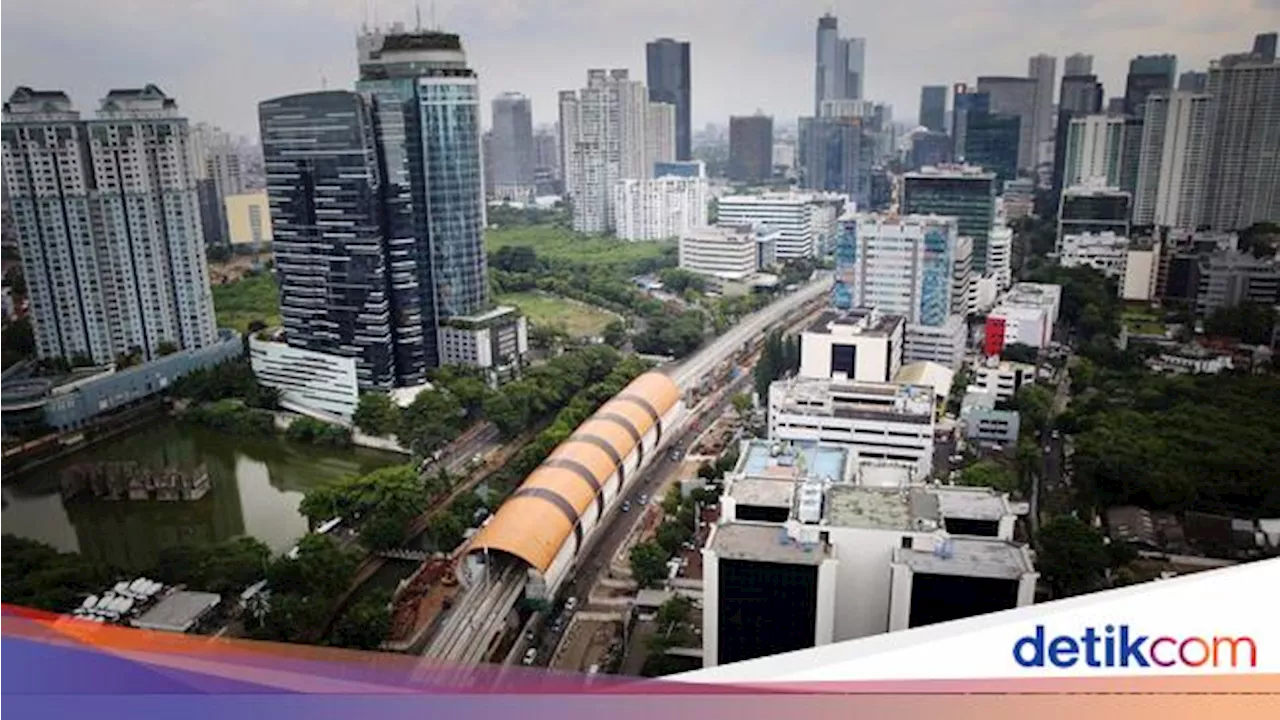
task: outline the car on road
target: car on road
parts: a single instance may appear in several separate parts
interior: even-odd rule
[[[529,648],[526,652],[523,659],[523,665],[532,665],[537,657],[537,648]]]
[[[638,503],[641,505],[645,505],[648,503],[649,497],[647,494],[642,494],[639,498]]]
[[[565,607],[565,611],[571,613],[574,611],[577,605],[577,597],[570,597],[566,602]]]
[[[626,513],[630,511],[630,502],[625,500],[621,507],[622,512]]]

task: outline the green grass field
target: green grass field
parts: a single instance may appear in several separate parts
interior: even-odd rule
[[[1155,314],[1145,307],[1137,306],[1131,306],[1122,311],[1121,320],[1131,333],[1146,335],[1162,335],[1165,331],[1165,327],[1161,317]]]
[[[264,322],[268,327],[278,326],[281,322],[278,290],[271,273],[260,273],[229,284],[212,286],[212,292],[218,327],[233,328],[243,333],[251,322],[256,320]]]
[[[616,316],[602,309],[556,296],[537,292],[523,292],[497,296],[494,301],[501,305],[513,305],[519,308],[529,319],[531,323],[538,325],[559,325],[570,335],[576,337],[592,337],[600,335],[603,330]]]
[[[570,230],[550,225],[533,225],[486,230],[486,248],[490,253],[507,246],[528,246],[534,248],[539,257],[602,265],[619,265],[662,256],[665,249],[675,245],[670,241],[630,242],[611,237],[597,237],[577,235]]]

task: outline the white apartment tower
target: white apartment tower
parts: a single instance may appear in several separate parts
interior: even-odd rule
[[[1205,155],[1211,96],[1205,93],[1156,91],[1147,97],[1134,204],[1134,225],[1156,225],[1187,228],[1195,228],[1201,213],[1205,165]]]
[[[614,186],[612,202],[615,216],[615,235],[626,240],[656,240],[678,237],[692,228],[706,225],[709,193],[707,180],[703,177],[688,177],[666,176],[660,178],[619,180]]]
[[[198,123],[191,129],[190,142],[194,160],[193,167],[203,223],[205,242],[210,245],[226,244],[230,241],[227,215],[225,209],[225,198],[244,193],[246,189],[238,146],[227,132],[205,123]]]
[[[565,159],[566,189],[573,211],[573,228],[577,232],[599,234],[613,228],[612,190],[619,179],[645,179],[652,175],[652,165],[647,163],[646,129],[649,124],[649,102],[644,84],[630,79],[626,69],[590,69],[587,86],[578,92],[561,92],[560,99],[562,151]]]
[[[65,93],[17,88],[3,108],[4,178],[20,240],[24,274],[28,285],[38,354],[42,357],[86,357],[105,364],[120,355],[140,352],[145,361],[159,356],[163,345],[189,349],[209,345],[216,335],[188,122],[178,114],[177,103],[152,84],[143,88],[109,91],[93,119],[82,120]]]
[[[1228,55],[1210,64],[1206,92],[1212,96],[1201,225],[1217,230],[1243,229],[1256,222],[1280,218],[1280,61],[1256,54]]]
[[[670,103],[650,102],[647,109],[646,144],[646,178],[652,174],[655,163],[662,162],[671,162],[676,160],[676,106]]]

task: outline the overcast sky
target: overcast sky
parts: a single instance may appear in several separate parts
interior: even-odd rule
[[[1025,75],[1028,56],[1045,51],[1060,58],[1075,51],[1091,54],[1108,96],[1121,95],[1128,59],[1137,53],[1176,53],[1179,71],[1205,68],[1211,58],[1249,49],[1254,33],[1280,29],[1280,0],[861,0],[436,0],[434,14],[440,29],[460,33],[486,102],[498,92],[512,90],[531,96],[536,123],[554,122],[556,91],[581,87],[588,67],[625,67],[644,80],[644,42],[664,35],[692,42],[693,123],[696,127],[760,109],[789,124],[812,107],[816,17],[831,8],[839,18],[841,35],[866,37],[866,96],[893,104],[895,119],[915,119],[920,85],[972,81],[979,75]],[[354,35],[365,18],[413,22],[414,0],[4,0],[0,57],[5,97],[18,85],[67,90],[84,113],[110,88],[156,83],[175,98],[188,116],[257,137],[256,104],[264,98],[323,87],[349,89],[355,78]],[[431,23],[432,0],[420,0],[424,26]]]

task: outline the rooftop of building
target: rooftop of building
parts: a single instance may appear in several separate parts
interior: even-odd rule
[[[940,528],[941,515],[938,499],[935,495],[921,488],[893,489],[852,485],[836,485],[827,489],[825,518],[828,526],[851,528],[914,531],[930,531]]]
[[[893,379],[895,383],[911,385],[925,386],[933,388],[936,396],[944,399],[950,395],[955,376],[954,371],[942,364],[929,361],[920,361],[903,365]]]
[[[876,488],[900,488],[911,484],[913,477],[913,472],[911,468],[901,464],[879,461],[867,461],[857,463],[857,483],[865,487]]]
[[[990,172],[979,166],[954,164],[946,164],[934,166],[925,166],[916,171],[908,172],[902,176],[907,179],[938,178],[961,178],[995,180],[996,176],[995,172]]]
[[[734,473],[742,478],[801,481],[808,478],[847,482],[853,473],[852,456],[849,450],[841,446],[798,442],[776,442],[767,440],[753,439],[743,443]]]
[[[729,481],[726,486],[725,493],[740,505],[791,509],[795,496],[796,483],[779,478],[765,478],[745,477]]]
[[[1123,235],[1118,234],[1111,230],[1100,232],[1075,232],[1063,234],[1063,244],[1073,243],[1084,244],[1097,244],[1116,245],[1125,247],[1129,246],[1129,238]]]
[[[914,573],[1015,580],[1027,573],[1035,572],[1031,555],[1025,546],[1005,541],[983,538],[951,537],[943,539],[935,537],[929,547],[897,548],[894,552],[894,562],[909,567]]]
[[[817,565],[830,557],[829,547],[822,543],[800,543],[791,537],[784,525],[734,522],[715,526],[707,546],[723,560],[740,560],[805,565]]]
[[[1131,197],[1131,193],[1118,187],[1106,185],[1104,180],[1089,184],[1082,184],[1074,185],[1064,188],[1063,193],[1064,197]]]
[[[1003,374],[1017,371],[1026,372],[1035,372],[1035,365],[1016,361],[1002,359],[996,355],[992,355],[980,362],[975,369],[980,374],[991,371]]]
[[[1007,496],[988,487],[946,486],[937,486],[931,489],[938,499],[939,509],[943,518],[996,521],[1011,514]]]
[[[1063,286],[1052,284],[1020,282],[1013,285],[1008,291],[1001,302],[1006,305],[1039,306],[1052,306],[1060,300]]]
[[[179,591],[169,594],[131,623],[137,628],[173,632],[187,632],[206,614],[220,603],[222,597],[215,593],[187,591]]]
[[[871,337],[886,337],[897,331],[898,327],[905,324],[905,320],[901,316],[885,314],[871,308],[856,308],[847,310],[825,310],[806,328],[805,332],[813,333],[846,335],[853,334]]]
[[[853,419],[877,420],[923,424],[931,423],[934,415],[934,389],[928,386],[893,383],[882,383],[824,378],[793,378],[773,383],[770,391],[778,387],[781,397],[777,399],[780,410],[805,415],[821,415]]]

